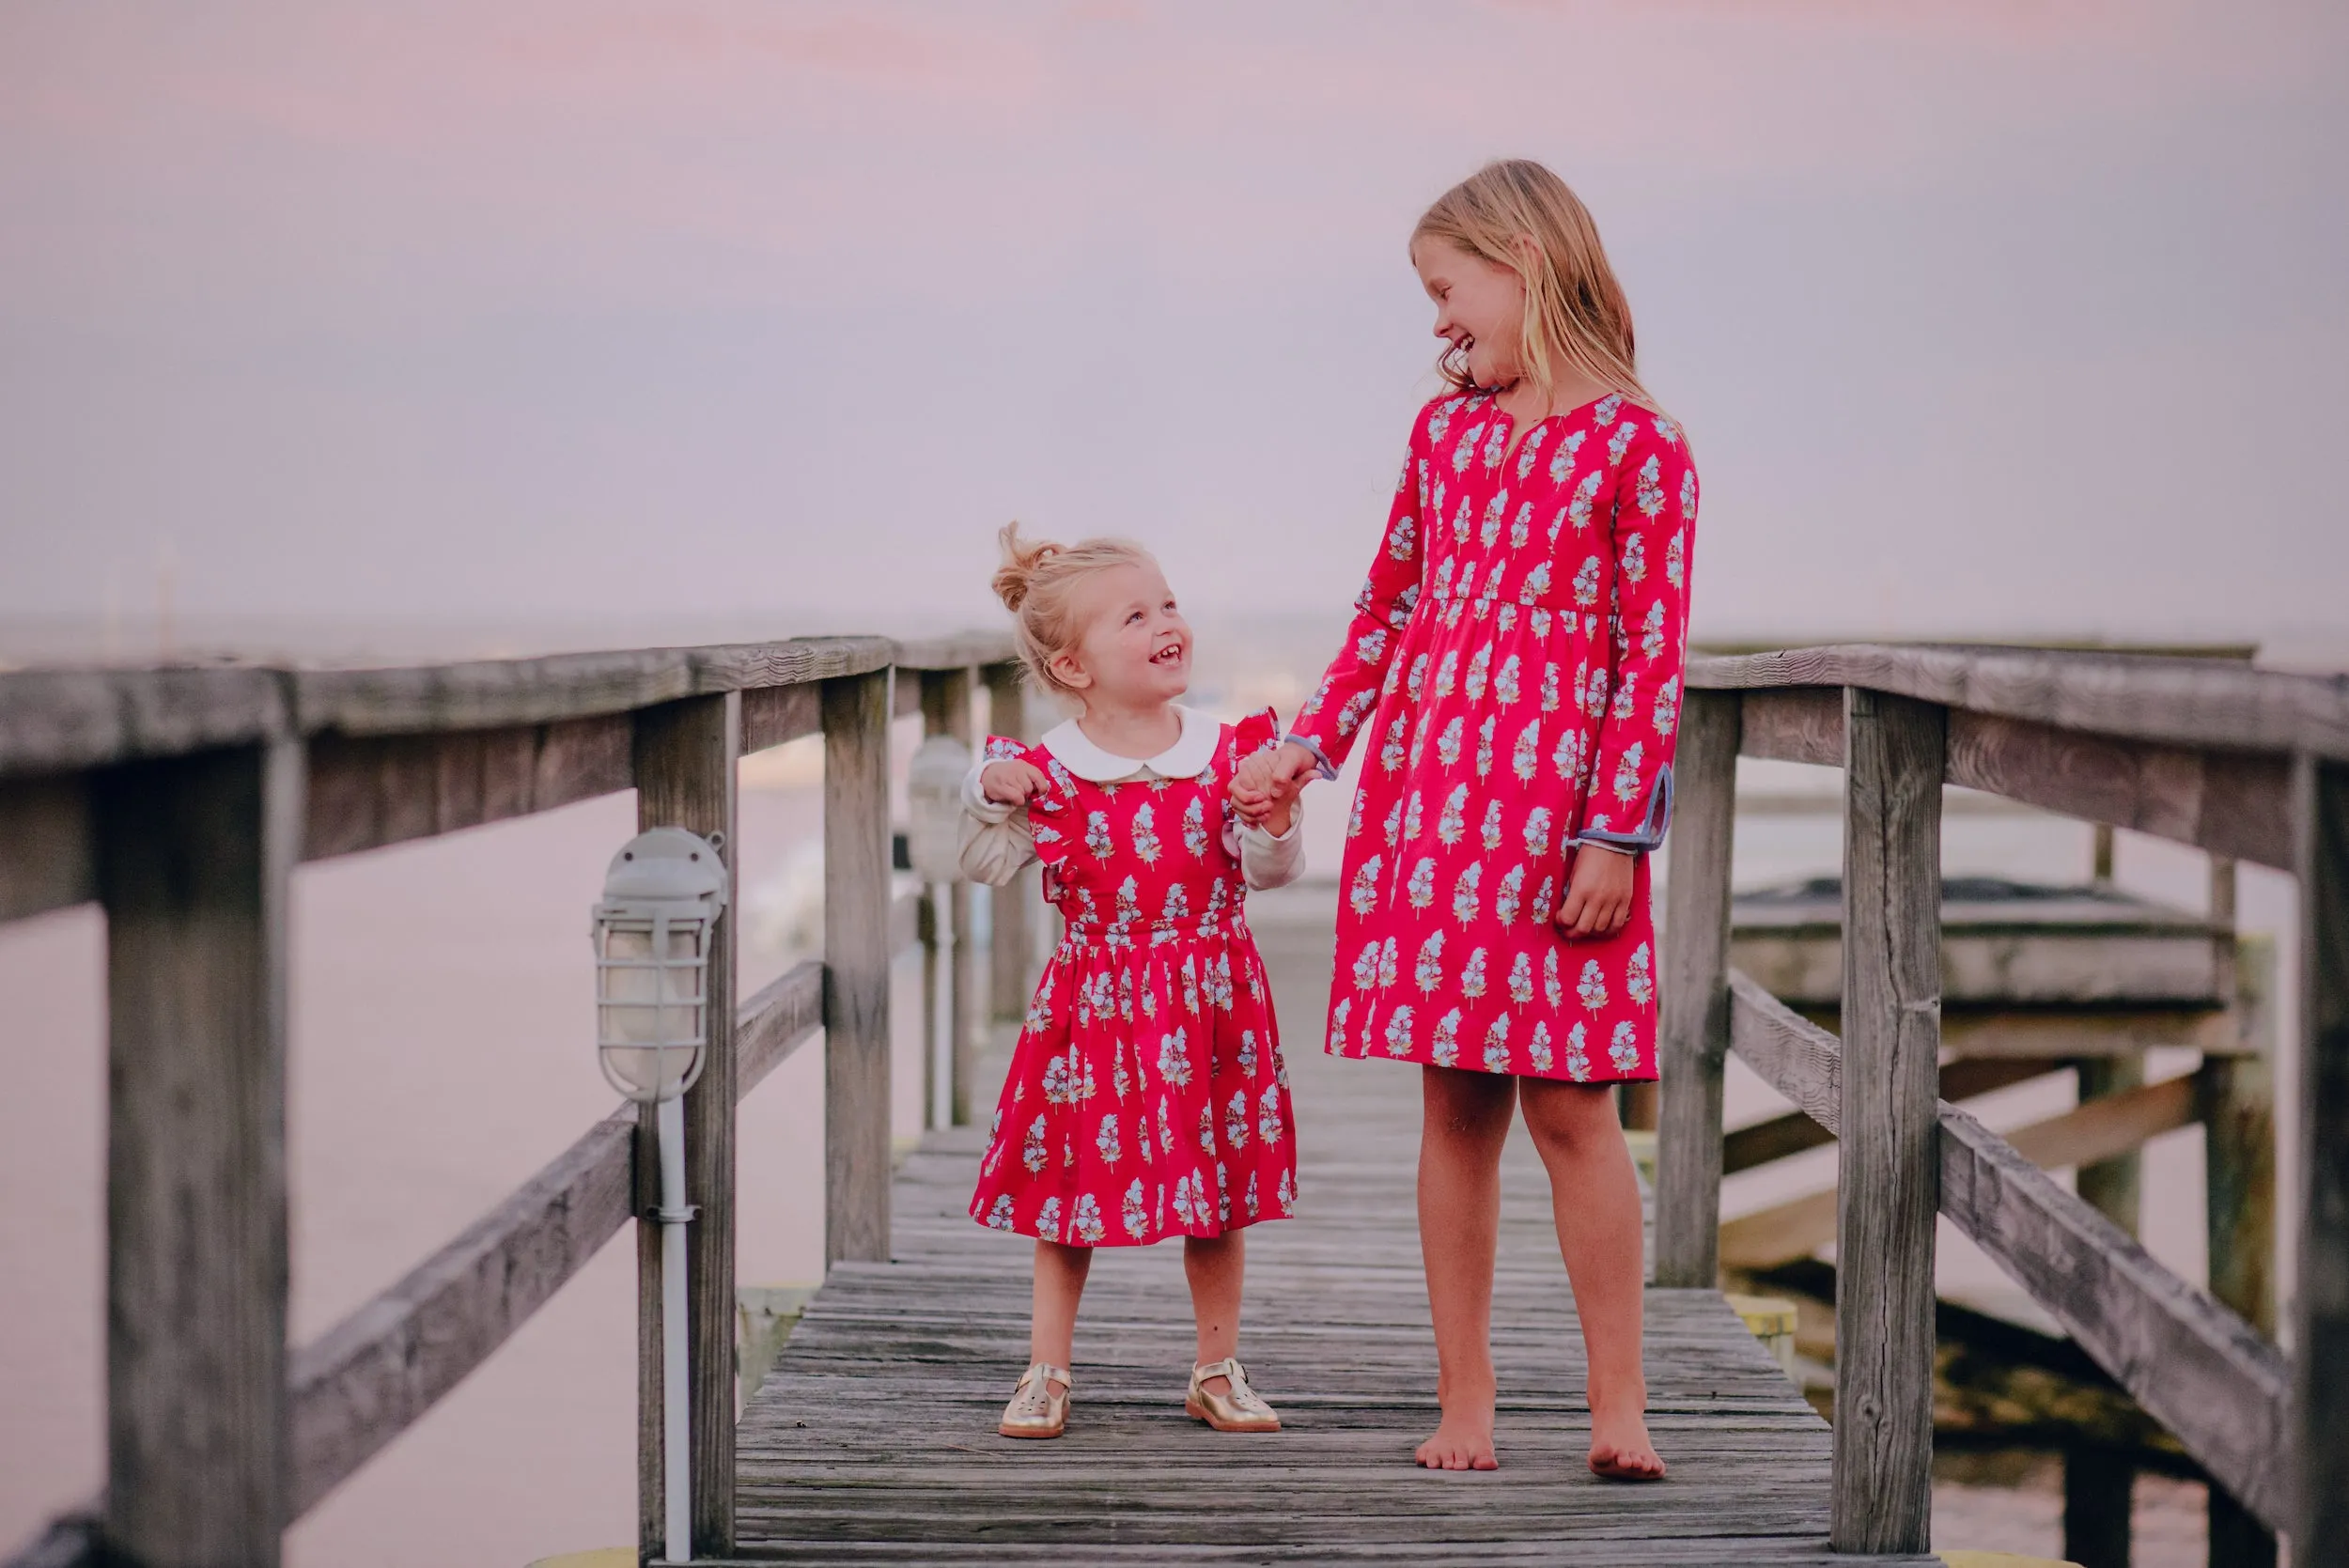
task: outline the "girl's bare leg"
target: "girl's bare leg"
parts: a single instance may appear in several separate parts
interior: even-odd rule
[[[1526,1123],[1550,1178],[1557,1232],[1585,1339],[1593,1427],[1590,1465],[1594,1471],[1617,1479],[1656,1479],[1665,1472],[1644,1425],[1645,1389],[1641,1358],[1642,1222],[1636,1175],[1620,1128],[1610,1087],[1527,1079],[1521,1092]]]
[[[1498,1468],[1493,1438],[1497,1386],[1488,1344],[1500,1200],[1499,1162],[1514,1110],[1517,1081],[1513,1077],[1427,1065],[1423,1071],[1423,1126],[1418,1177],[1418,1208],[1423,1261],[1439,1357],[1439,1427],[1415,1452],[1419,1465],[1448,1469]]]
[[[1038,1239],[1035,1250],[1032,1312],[1031,1360],[1066,1369],[1071,1365],[1074,1323],[1094,1250]]]
[[[1187,1237],[1184,1246],[1185,1268],[1192,1297],[1197,1333],[1196,1366],[1203,1366],[1236,1356],[1244,1281],[1244,1234],[1233,1231],[1219,1237]],[[1220,1376],[1206,1380],[1201,1387],[1217,1393],[1229,1392],[1229,1378]]]

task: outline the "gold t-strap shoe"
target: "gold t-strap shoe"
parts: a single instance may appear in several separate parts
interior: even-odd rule
[[[1038,1362],[1025,1370],[999,1424],[999,1434],[1013,1438],[1056,1438],[1065,1434],[1073,1378],[1067,1369]]]
[[[1282,1425],[1276,1413],[1249,1385],[1242,1365],[1233,1357],[1217,1362],[1194,1368],[1185,1404],[1187,1413],[1221,1432],[1278,1432]],[[1203,1387],[1207,1380],[1220,1376],[1229,1379],[1229,1390],[1221,1394]]]

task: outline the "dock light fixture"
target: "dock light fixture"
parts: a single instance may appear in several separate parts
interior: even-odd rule
[[[662,1363],[666,1561],[691,1561],[685,1228],[696,1212],[686,1201],[682,1095],[700,1075],[708,1036],[708,965],[717,923],[727,903],[729,877],[717,834],[707,840],[679,827],[659,827],[636,835],[614,855],[593,916],[599,1060],[607,1080],[630,1100],[655,1105],[661,1177]]]

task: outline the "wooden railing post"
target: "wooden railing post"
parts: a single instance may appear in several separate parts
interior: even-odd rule
[[[1659,1111],[1656,1207],[1655,1275],[1658,1286],[1711,1288],[1717,1284],[1724,1068],[1729,1048],[1728,961],[1731,922],[1731,869],[1741,703],[1738,693],[1692,690],[1684,702],[1676,761],[1674,814],[1667,846],[1669,858],[1659,1020]]]
[[[2292,1540],[2295,1561],[2319,1561],[2349,1540],[2349,764],[2302,754],[2295,762],[2294,791],[2300,899],[2300,1063],[2297,1150],[2301,1171],[2294,1346],[2295,1484]]]
[[[687,1199],[699,1212],[688,1230],[687,1281],[692,1536],[695,1557],[729,1557],[734,1549],[736,1073],[736,917],[733,898],[713,935],[708,978],[708,1048],[699,1078],[684,1099]],[[730,875],[739,862],[737,845],[737,767],[740,753],[740,695],[733,692],[661,705],[635,714],[633,751],[639,829],[674,825],[716,840]],[[640,1447],[640,1549],[657,1554],[662,1545],[660,1226],[640,1218],[639,1231]],[[653,1107],[645,1107],[637,1142],[643,1165],[654,1163]]]
[[[1845,699],[1846,769],[1843,899],[1843,978],[1838,1214],[1837,1353],[1830,1545],[1839,1552],[1923,1552],[1929,1548],[1936,1299],[1935,1266],[1940,1145],[1937,1110],[1939,1032],[1940,822],[1948,712],[1938,706],[1853,687]]]
[[[827,679],[823,684],[825,897],[826,1263],[887,1260],[890,1254],[890,1143],[889,913],[891,903],[888,775],[890,671]]]
[[[975,1073],[975,1012],[978,954],[971,937],[972,894],[969,882],[957,879],[947,888],[948,1001],[947,1010],[950,1112],[952,1125],[967,1125],[971,1119],[971,1084]],[[972,704],[973,690],[972,670],[965,669],[924,672],[921,678],[925,735],[947,735],[970,747],[973,739]]]
[[[97,775],[92,792],[99,894],[106,912],[109,1077],[106,1388],[108,1479],[102,1526],[109,1559],[153,1568],[267,1568],[279,1562],[289,1474],[286,1340],[288,1265],[285,1094],[288,876],[303,848],[304,759],[300,741],[288,739],[124,766]]]
[[[991,959],[990,1011],[995,1022],[1019,1022],[1024,1018],[1030,997],[1036,929],[1030,875],[1024,874],[1010,883],[990,891]],[[988,666],[984,675],[990,696],[990,727],[995,734],[1025,738],[1030,735],[1022,665],[1013,662]]]

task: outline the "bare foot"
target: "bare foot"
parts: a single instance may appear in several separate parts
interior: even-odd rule
[[[1494,1447],[1492,1416],[1488,1407],[1472,1415],[1446,1413],[1436,1433],[1416,1448],[1415,1460],[1420,1467],[1451,1470],[1491,1470],[1499,1467]]]
[[[1641,1414],[1635,1411],[1620,1416],[1600,1417],[1594,1412],[1594,1438],[1588,1460],[1591,1470],[1602,1479],[1623,1482],[1650,1482],[1664,1479],[1666,1467],[1655,1451]]]

